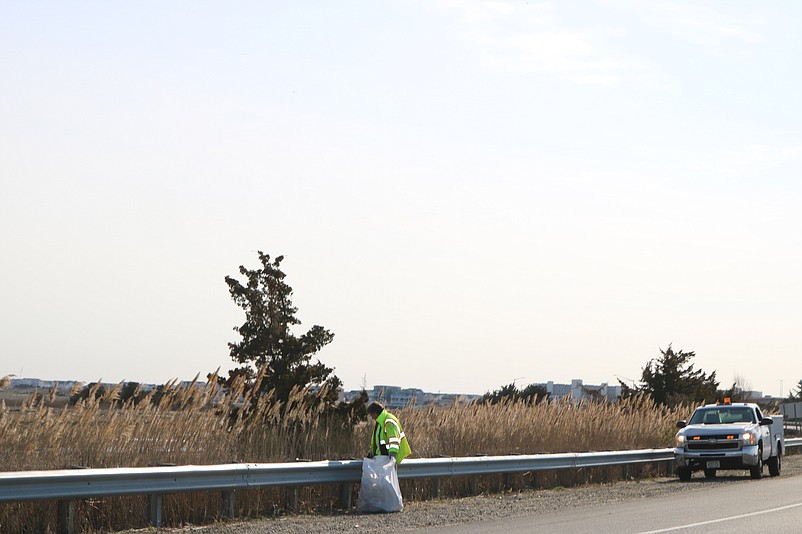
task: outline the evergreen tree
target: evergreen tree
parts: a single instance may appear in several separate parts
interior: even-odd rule
[[[70,405],[74,405],[80,401],[86,401],[91,397],[94,399],[100,399],[107,395],[106,387],[97,382],[93,382],[86,385],[77,392],[71,395],[69,401]]]
[[[477,402],[481,404],[496,404],[503,401],[521,401],[532,402],[549,398],[549,394],[545,387],[541,384],[531,384],[520,390],[516,387],[514,383],[511,383],[491,392],[485,393]]]
[[[228,344],[231,358],[241,366],[229,372],[229,384],[237,377],[242,376],[251,384],[259,388],[258,393],[271,393],[276,400],[287,401],[293,387],[310,387],[323,392],[323,398],[316,399],[329,407],[336,404],[341,386],[340,380],[332,374],[333,370],[318,361],[313,362],[312,357],[333,340],[334,334],[320,325],[313,326],[305,333],[297,335],[291,330],[302,323],[296,317],[297,310],[292,303],[292,289],[285,281],[286,274],[279,268],[284,256],[279,256],[271,261],[270,256],[258,251],[261,268],[249,269],[240,265],[239,272],[245,278],[242,282],[230,276],[225,278],[232,299],[245,313],[245,322],[233,329],[241,335],[241,341]],[[254,383],[258,373],[260,379]]]
[[[789,392],[789,396],[788,400],[793,402],[794,401],[802,401],[802,380],[800,380],[796,386],[796,391]]]
[[[711,402],[716,399],[718,384],[715,370],[708,375],[701,370],[695,370],[691,361],[695,356],[695,352],[674,351],[670,343],[665,351],[660,348],[661,356],[649,361],[642,371],[641,385],[630,387],[619,380],[622,390],[622,397],[632,396],[643,393],[647,394],[658,404],[673,406],[686,402],[692,402],[697,403],[705,401]]]

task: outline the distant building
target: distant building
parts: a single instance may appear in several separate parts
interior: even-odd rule
[[[458,402],[468,403],[482,396],[478,395],[449,393],[438,393],[426,392],[417,388],[403,388],[399,386],[385,385],[377,385],[367,391],[369,402],[377,401],[381,402],[389,409],[395,409],[404,408],[410,405],[418,406],[433,405],[448,406]],[[342,393],[341,399],[350,402],[357,398],[362,390],[352,390]]]
[[[79,382],[75,381],[60,381],[44,380],[36,378],[11,378],[10,388],[28,389],[52,390],[55,384],[58,392],[68,392]]]
[[[739,394],[746,402],[754,402],[765,399],[762,391],[752,390],[742,390],[738,388],[735,388],[735,392]]]
[[[619,399],[621,395],[621,386],[611,386],[606,383],[599,385],[585,385],[581,379],[573,379],[570,384],[556,384],[552,381],[535,385],[544,386],[552,399],[560,399],[569,398],[573,402],[577,402],[582,399],[615,401]]]
[[[399,386],[387,385],[376,385],[371,389],[367,391],[369,402],[377,401],[381,402],[389,409],[403,408],[411,405],[418,406],[431,405],[448,406],[458,403],[469,403],[482,397],[482,395],[426,392],[416,388],[403,388]],[[613,402],[617,401],[621,395],[621,386],[613,386],[606,383],[599,385],[592,385],[584,384],[582,379],[573,379],[570,384],[559,384],[552,381],[535,384],[546,389],[551,399],[557,400],[562,399],[577,403],[581,400],[601,400]],[[359,396],[362,390],[352,390],[341,393],[341,399],[350,402]]]
[[[44,390],[51,391],[56,384],[58,393],[63,394],[67,394],[76,386],[80,388],[90,384],[73,380],[44,380],[36,378],[11,378],[10,388],[30,390]],[[148,392],[157,389],[159,386],[155,384],[147,384],[139,383],[138,385],[141,391]],[[119,384],[107,382],[99,384],[107,390],[113,389]],[[183,387],[188,387],[192,381],[182,381],[177,385]],[[207,387],[207,383],[199,382],[195,386],[202,388]],[[131,383],[127,381],[122,383],[124,385]]]
[[[415,388],[402,388],[398,386],[382,385],[376,385],[372,390],[368,392],[369,402],[377,401],[381,402],[389,409],[394,409],[406,407],[412,403],[417,404],[423,400],[424,393],[423,390]]]

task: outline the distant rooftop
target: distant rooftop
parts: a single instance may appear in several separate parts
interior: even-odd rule
[[[438,393],[426,392],[417,388],[405,388],[393,385],[376,385],[371,389],[366,391],[371,402],[377,400],[383,403],[387,408],[394,409],[402,408],[411,404],[419,406],[432,404],[439,405],[450,405],[456,402],[470,402],[482,397],[482,395],[454,393]],[[552,399],[570,399],[573,403],[583,399],[589,399],[615,401],[621,396],[621,387],[617,385],[610,385],[606,383],[599,385],[584,384],[582,379],[573,379],[570,384],[560,384],[552,381],[534,384],[544,387]],[[360,394],[362,390],[351,390],[341,393],[342,400],[352,400]]]

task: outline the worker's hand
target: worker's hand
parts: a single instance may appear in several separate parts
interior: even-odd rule
[[[397,463],[396,458],[396,454],[394,453],[390,453],[389,455],[393,462],[393,463]]]
[[[372,459],[374,457],[374,453],[372,451],[367,454],[367,458]]]

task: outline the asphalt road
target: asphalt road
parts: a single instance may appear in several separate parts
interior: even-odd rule
[[[706,487],[704,479],[695,479],[688,483],[690,491],[641,500],[572,509],[530,516],[497,519],[483,522],[412,530],[408,531],[418,534],[474,534],[540,532],[579,533],[654,534],[666,532],[694,533],[711,533],[802,532],[802,476],[767,478],[758,481],[732,476],[725,484]]]
[[[650,478],[607,484],[590,484],[576,487],[492,493],[462,498],[450,498],[407,502],[402,513],[394,514],[360,514],[352,511],[327,515],[305,514],[221,523],[199,527],[187,527],[169,532],[190,532],[201,531],[205,534],[339,534],[343,532],[366,534],[404,533],[427,534],[531,533],[654,534],[659,532],[706,533],[726,532],[730,534],[765,532],[802,533],[802,454],[785,457],[781,477],[751,480],[746,471],[722,471],[720,477],[708,481],[698,472],[690,482],[680,482],[676,477]]]

